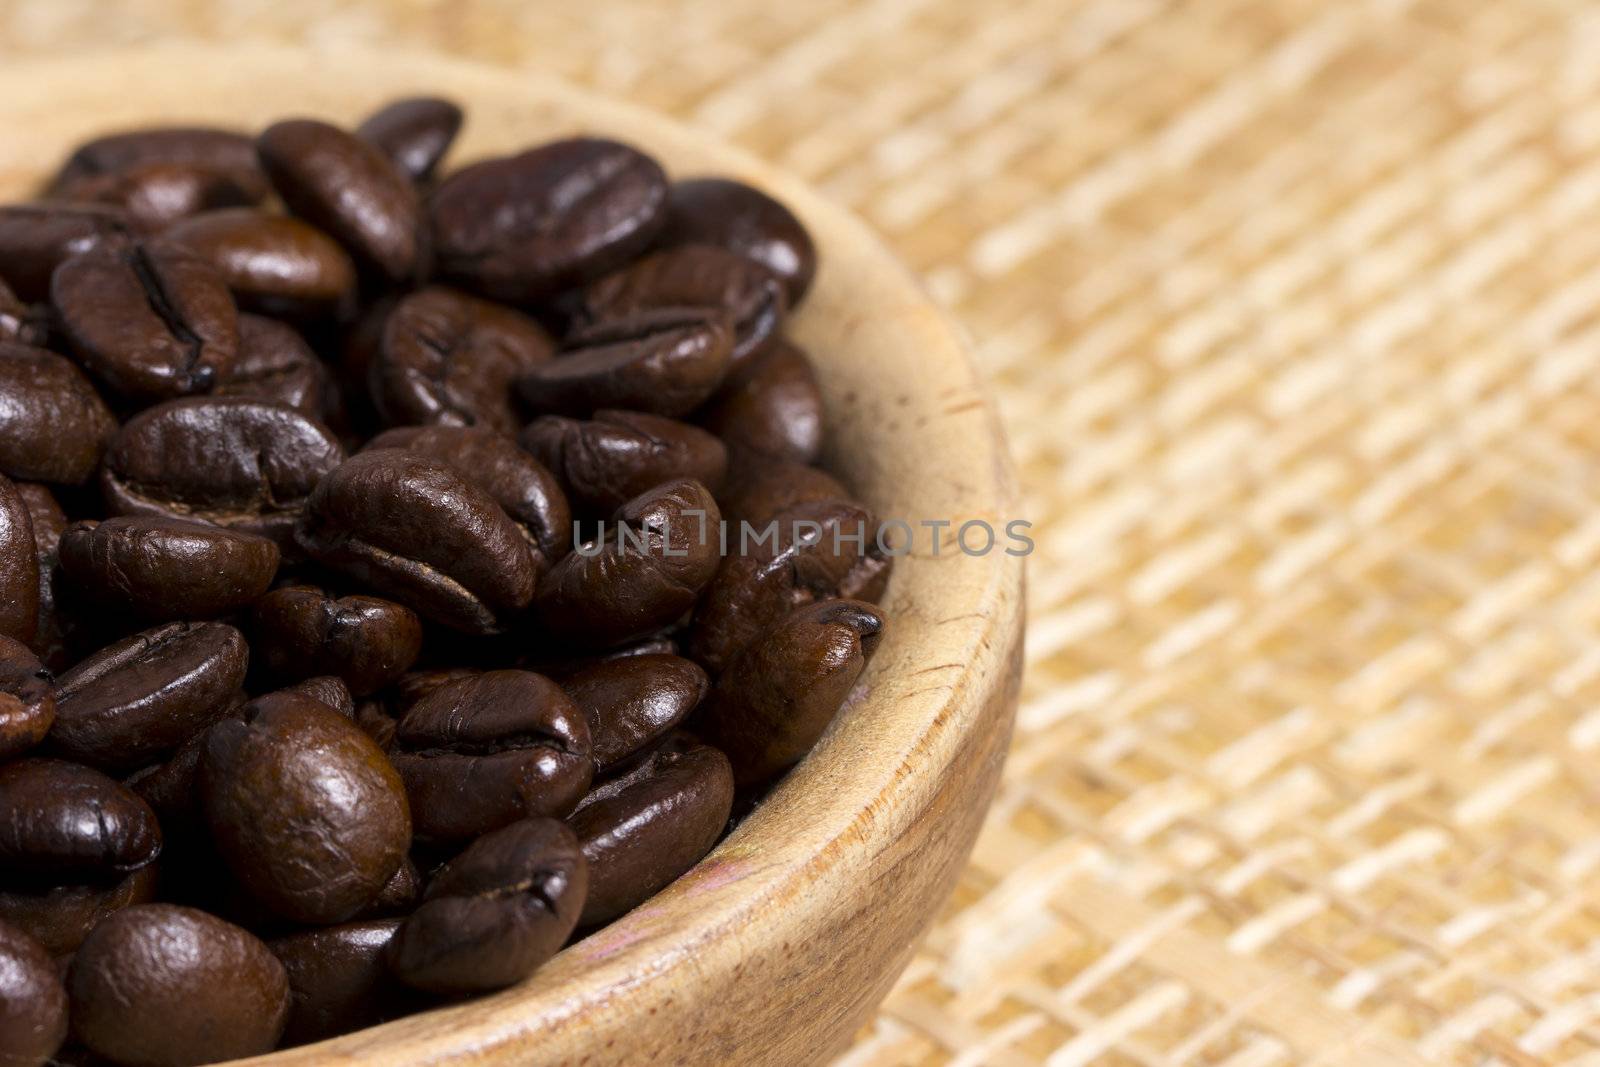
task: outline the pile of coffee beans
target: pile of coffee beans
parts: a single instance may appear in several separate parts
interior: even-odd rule
[[[177,1065],[211,1062],[316,1040],[523,980],[564,945],[634,909],[700,860],[853,698],[885,626],[878,607],[890,574],[871,513],[818,464],[826,418],[809,356],[783,334],[817,267],[812,239],[787,208],[751,186],[718,177],[671,181],[654,158],[624,143],[582,136],[441,172],[464,116],[451,101],[420,97],[392,103],[352,130],[301,117],[252,133],[185,126],[114,133],[79,146],[34,201],[0,207],[0,1062]]]

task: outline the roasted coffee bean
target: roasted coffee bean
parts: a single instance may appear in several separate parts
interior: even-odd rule
[[[266,196],[266,181],[257,161],[254,143],[248,135],[230,130],[206,127],[158,127],[121,132],[99,137],[76,148],[49,186],[53,194],[59,195],[62,189],[86,178],[123,172],[155,164],[191,166],[224,175],[249,196],[252,204]]]
[[[581,799],[593,776],[589,730],[583,712],[554,682],[531,672],[500,670],[448,682],[417,700],[398,722],[393,760],[406,784],[419,838],[437,841],[465,840],[533,815],[565,815]]]
[[[355,711],[355,722],[385,753],[392,753],[397,725],[396,721],[380,700],[367,700],[358,705]]]
[[[534,600],[538,618],[548,632],[590,646],[616,645],[651,634],[675,621],[689,610],[718,567],[718,509],[709,492],[696,481],[682,480],[665,484],[626,503],[602,528],[600,540],[576,548],[547,574]]]
[[[550,360],[555,346],[539,323],[513,310],[447,288],[429,287],[402,298],[386,318],[368,374],[373,401],[388,424],[483,426],[506,433],[514,432],[519,421],[512,390],[518,378]]]
[[[61,676],[56,689],[57,719],[49,740],[55,750],[83,763],[124,772],[145,766],[172,752],[227,713],[246,676],[249,653],[243,634],[230,625],[212,622],[174,622],[128,637],[95,653]]]
[[[391,970],[407,985],[433,993],[454,994],[488,991],[512,985],[526,977],[559,949],[577,925],[587,888],[586,864],[572,831],[550,818],[523,819],[477,840],[449,864],[431,881],[422,904],[402,925],[387,949]]]
[[[0,637],[31,645],[36,636],[39,618],[40,580],[38,553],[30,511],[14,484],[0,474]]]
[[[698,243],[718,246],[756,261],[781,278],[790,307],[799,305],[809,288],[816,270],[816,251],[810,235],[788,208],[763,192],[733,179],[699,178],[674,182],[669,192],[667,224],[659,242],[667,246]]]
[[[698,417],[699,423],[731,446],[778,460],[807,464],[816,461],[824,440],[823,401],[811,362],[797,346],[780,339],[733,374]]]
[[[656,751],[618,788],[599,787],[569,820],[589,866],[589,886],[580,923],[587,926],[608,922],[644,902],[703,858],[720,838],[735,798],[733,774],[728,758],[715,748],[686,739]]]
[[[695,709],[706,694],[710,684],[704,670],[690,660],[673,655],[647,654],[616,658],[591,665],[563,680],[561,686],[584,713],[588,724],[597,776],[604,776],[635,754],[644,750],[669,733]]]
[[[202,213],[166,229],[160,244],[185,248],[207,261],[229,287],[240,307],[268,315],[304,320],[348,317],[355,309],[357,278],[354,262],[337,241],[308,223],[292,217],[266,214],[251,210],[233,209]]]
[[[557,475],[579,512],[594,515],[608,515],[634,497],[668,481],[691,477],[716,494],[722,484],[727,468],[727,450],[715,436],[689,424],[638,412],[601,410],[588,422],[560,416],[543,416],[532,421],[520,434],[520,444]]]
[[[262,666],[277,678],[292,679],[327,673],[342,679],[354,696],[365,696],[392,682],[412,666],[423,646],[421,621],[409,608],[381,599],[359,595],[336,598],[313,586],[289,586],[273,591],[261,599],[254,609],[254,648]]]
[[[290,211],[332,235],[361,262],[372,267],[392,282],[404,282],[420,275],[424,257],[420,202],[411,181],[376,145],[327,123],[308,119],[293,119],[271,125],[257,139],[258,156],[274,187]]]
[[[482,674],[480,669],[462,667],[446,668],[411,671],[402,676],[390,690],[388,710],[393,715],[402,715],[424,696],[450,683]]]
[[[233,174],[197,165],[156,161],[104,174],[87,175],[66,181],[53,191],[53,198],[70,202],[103,204],[122,209],[131,228],[146,233],[157,233],[178,220],[209,210],[254,205],[266,194],[259,179],[249,186],[242,186]]]
[[[278,320],[242,313],[239,317],[239,350],[232,372],[215,390],[216,396],[239,397],[290,407],[311,419],[322,419],[335,389],[330,372],[300,334],[292,327]]]
[[[196,909],[160,904],[129,907],[107,918],[90,934],[72,960],[67,976],[73,1034],[93,1051],[119,1064],[180,1067],[266,1053],[277,1045],[289,1011],[289,988],[284,967],[259,939],[239,927]]]
[[[333,709],[346,718],[354,720],[355,716],[355,702],[354,697],[347,683],[339,677],[331,675],[324,675],[304,679],[285,687],[283,691],[310,697]]]
[[[144,801],[109,777],[86,766],[53,759],[27,758],[0,766],[0,877],[13,884],[23,879],[52,885],[119,878],[153,861],[161,851],[162,835],[154,813]]]
[[[655,655],[676,656],[680,651],[676,638],[669,632],[663,632],[614,648],[600,651],[564,649],[558,645],[541,645],[536,653],[523,655],[519,662],[521,669],[534,670],[561,683],[585,670],[614,660],[637,656]]]
[[[793,462],[761,458],[748,453],[740,453],[730,465],[730,474],[719,500],[725,518],[730,525],[730,537],[737,537],[741,523],[747,522],[759,530],[782,510],[808,502],[850,499],[850,493],[841,482],[820,469]]]
[[[462,125],[464,116],[460,107],[448,100],[435,97],[415,97],[396,100],[365,119],[356,130],[357,135],[376,146],[404,173],[415,182],[427,182],[452,144]]]
[[[290,1015],[281,1040],[285,1047],[308,1043],[374,1024],[405,1013],[409,1005],[403,990],[389,973],[385,953],[402,921],[393,918],[353,922],[322,929],[310,930],[272,940],[267,945],[286,970],[291,997]]]
[[[220,617],[250,606],[269,590],[281,558],[277,545],[266,538],[209,524],[155,516],[120,516],[97,522],[80,522],[67,529],[60,543],[60,564],[65,575],[86,595],[130,614],[157,621]]]
[[[22,885],[12,888],[0,881],[0,919],[10,923],[36,939],[54,956],[61,957],[75,951],[93,928],[109,915],[126,907],[154,900],[160,883],[159,863],[150,863],[108,886],[100,884],[51,886]]]
[[[631,147],[603,139],[577,138],[547,144],[515,156],[488,160],[462,169],[443,181],[431,196],[429,206],[440,272],[470,289],[509,303],[525,303],[598,276],[631,259],[649,245],[664,224],[668,182],[658,163]]]
[[[11,759],[40,743],[48,732],[56,717],[56,705],[51,676],[28,646],[8,637],[0,636],[0,762]]]
[[[289,407],[242,397],[189,398],[153,407],[135,416],[117,434],[108,451],[101,480],[104,497],[113,514],[143,514],[202,521],[268,537],[283,546],[292,544],[293,529],[318,481],[343,461],[343,448],[328,428]]]
[[[10,1067],[37,1067],[48,1062],[65,1040],[68,1030],[68,1003],[55,961],[41,943],[13,925],[0,921],[0,1063]]]
[[[531,542],[490,495],[449,468],[399,449],[381,449],[356,455],[325,477],[312,495],[296,537],[310,556],[412,607],[424,617],[470,633],[491,633],[499,628],[499,617],[520,612],[531,600],[538,568]]]
[[[690,728],[729,756],[738,786],[760,783],[798,761],[810,750],[844,703],[879,644],[885,624],[882,613],[867,603],[832,599],[799,607],[747,646],[719,678]]]
[[[759,263],[727,250],[710,245],[684,245],[653,253],[591,284],[583,293],[587,316],[600,323],[662,309],[703,308],[723,312],[732,324],[734,339],[728,362],[733,368],[743,365],[773,339],[786,313],[786,300],[780,279]]]
[[[16,343],[32,345],[43,345],[48,337],[48,327],[46,311],[23,304],[4,282],[0,279],[0,343]]]
[[[0,341],[0,472],[13,478],[72,485],[82,484],[94,473],[117,423],[90,381],[69,360],[43,349]]]
[[[362,919],[386,918],[405,914],[413,910],[422,893],[422,881],[420,872],[414,861],[408,856],[380,892],[357,916]]]
[[[96,250],[127,247],[132,241],[130,222],[124,212],[108,206],[56,203],[0,205],[0,276],[22,301],[41,302],[50,299],[52,277],[57,267],[70,258]]]
[[[237,309],[221,277],[201,258],[179,249],[131,245],[118,249],[101,249],[71,258],[61,265],[52,279],[51,295],[68,339],[89,370],[111,389],[132,401],[147,402],[210,391],[230,373],[238,347]]]
[[[69,524],[66,514],[50,490],[41,483],[16,483],[16,489],[29,513],[33,528],[39,572],[39,597],[38,622],[33,646],[44,666],[52,670],[60,670],[68,666],[67,633],[71,623],[56,606],[56,582],[60,536]]]
[[[558,358],[533,368],[518,379],[518,393],[533,412],[584,415],[603,408],[626,408],[671,417],[686,416],[711,396],[723,381],[732,348],[728,316],[714,309],[668,308],[621,316],[579,330],[568,337],[568,347]]]
[[[381,750],[355,724],[316,700],[280,692],[252,701],[241,720],[224,719],[208,731],[199,770],[198,788],[217,849],[238,881],[274,912],[296,922],[324,924],[346,920],[376,897],[399,867],[411,842],[411,823],[403,784]]]
[[[400,448],[446,466],[493,497],[507,515],[525,529],[536,547],[536,564],[541,571],[566,554],[572,543],[572,517],[566,496],[554,475],[507,436],[478,427],[433,426],[396,428],[379,435],[369,442],[367,449]]]

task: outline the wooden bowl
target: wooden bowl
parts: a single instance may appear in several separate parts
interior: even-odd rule
[[[958,333],[865,227],[792,179],[668,120],[549,80],[422,55],[184,46],[5,66],[0,82],[0,199],[26,196],[74,143],[103,130],[160,122],[194,121],[252,127],[296,112],[350,121],[396,95],[429,91],[455,98],[468,109],[467,127],[452,156],[453,164],[583,130],[614,136],[650,150],[677,176],[711,173],[738,177],[773,193],[796,211],[817,238],[822,264],[815,287],[790,329],[817,361],[832,423],[828,464],[885,518],[953,521],[937,557],[920,528],[914,553],[898,560],[888,598],[889,632],[864,679],[866,696],[845,710],[813,752],[750,818],[698,867],[646,905],[564,952],[519,988],[252,1062],[293,1065],[346,1063],[641,1064],[801,1064],[819,1061],[842,1047],[883,997],[956,880],[996,785],[1014,712],[1022,644],[1022,559],[1005,554],[1005,523],[1017,517],[1014,480],[1001,434]],[[976,518],[1002,535],[993,553],[967,556],[953,542],[955,528]]]

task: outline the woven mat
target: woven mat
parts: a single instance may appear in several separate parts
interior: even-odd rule
[[[265,0],[130,2],[0,0],[0,56],[179,35],[424,43],[493,62],[557,72],[681,116],[800,172],[871,220],[970,328],[1010,426],[1041,540],[1031,571],[1030,673],[1005,788],[957,896],[876,1021],[843,1064],[1023,1067],[1600,1063],[1600,383],[1600,10],[1583,0],[726,0],[710,3]]]

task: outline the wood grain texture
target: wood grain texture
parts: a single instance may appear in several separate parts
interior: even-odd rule
[[[892,627],[866,677],[864,697],[845,711],[806,762],[705,862],[649,904],[569,950],[516,990],[263,1060],[274,1063],[801,1064],[820,1061],[842,1046],[886,991],[960,870],[994,789],[1008,741],[1021,659],[1022,562],[1001,552],[968,557],[947,541],[936,555],[923,540],[898,566],[886,602]],[[829,462],[882,515],[908,519],[984,520],[999,528],[1015,516],[1015,487],[1003,440],[956,333],[863,226],[780,174],[659,118],[556,83],[423,55],[175,47],[5,68],[0,74],[0,197],[23,196],[74,142],[105,129],[155,121],[220,122],[250,127],[286,114],[303,113],[348,121],[401,92],[439,92],[464,102],[470,115],[456,163],[580,130],[620,136],[655,152],[675,174],[728,173],[764,187],[791,205],[817,236],[824,267],[791,332],[817,359],[832,423]]]

